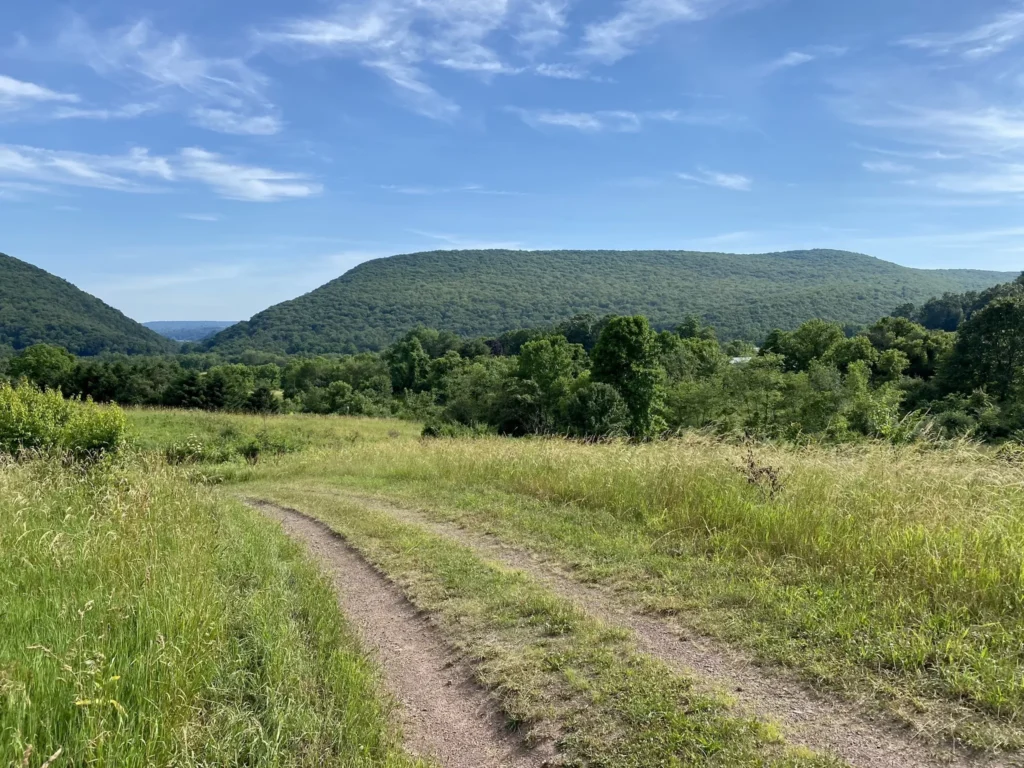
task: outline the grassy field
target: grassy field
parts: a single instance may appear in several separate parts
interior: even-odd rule
[[[415,604],[437,618],[445,635],[475,662],[478,680],[499,694],[510,725],[553,727],[559,742],[560,765],[626,768],[701,766],[784,768],[824,768],[841,765],[830,759],[786,748],[773,727],[735,714],[724,699],[694,691],[689,680],[671,673],[664,665],[637,652],[627,633],[606,626],[521,573],[490,563],[465,547],[358,505],[324,498],[314,492],[288,494],[289,498],[336,530],[400,585]]]
[[[352,417],[343,418],[302,414],[265,417],[225,413],[164,409],[136,408],[124,410],[141,449],[163,451],[168,447],[194,438],[212,447],[233,445],[262,435],[293,450],[315,447],[339,448],[365,442],[418,438],[422,426],[407,421]]]
[[[14,463],[0,459],[0,643],[0,765],[38,766],[59,752],[59,765],[136,766],[173,765],[315,766],[325,764],[406,768],[422,765],[403,753],[373,667],[364,659],[339,612],[331,587],[280,530],[238,502],[187,482],[183,473],[155,460],[128,458],[86,469],[43,460]]]
[[[217,473],[222,480],[246,486],[246,493],[308,499],[311,489],[343,500],[354,493],[371,494],[427,510],[428,514],[496,535],[574,566],[578,577],[608,583],[654,611],[672,614],[688,625],[743,646],[764,659],[790,666],[815,683],[860,697],[868,694],[882,707],[932,732],[936,738],[956,737],[977,746],[1015,748],[1024,743],[1024,664],[1019,653],[1024,637],[1024,465],[965,446],[943,450],[895,449],[878,445],[831,448],[742,447],[693,438],[646,445],[585,445],[556,440],[411,440],[398,423],[378,422],[375,434],[397,437],[360,440],[338,447],[316,447],[257,466],[227,464]],[[337,434],[360,424],[338,419]]]

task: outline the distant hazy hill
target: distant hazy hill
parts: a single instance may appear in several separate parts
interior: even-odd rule
[[[64,280],[36,267],[0,253],[0,344],[18,349],[42,342],[60,345],[78,355],[94,355],[102,352],[149,353],[169,352],[178,348],[175,343],[144,327],[98,299]]]
[[[717,327],[722,338],[762,339],[773,327],[792,328],[814,316],[846,323],[868,324],[904,302],[919,302],[947,291],[975,290],[1012,279],[1016,274],[967,270],[916,270],[850,252],[820,250],[754,255],[659,251],[485,251],[441,251],[398,256],[366,262],[309,294],[272,307],[216,335],[206,346],[226,353],[254,349],[291,353],[347,352],[381,348],[411,328],[422,325],[469,335],[491,335],[512,329],[554,323],[581,312],[647,315],[657,326],[674,325],[693,312]]]
[[[212,336],[224,329],[234,325],[236,321],[154,321],[143,324],[148,328],[165,337],[182,342],[197,342]]]

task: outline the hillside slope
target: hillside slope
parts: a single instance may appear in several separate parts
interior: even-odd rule
[[[721,338],[760,339],[774,327],[791,328],[813,317],[858,324],[870,323],[903,302],[917,302],[945,292],[981,289],[1013,278],[1015,274],[966,270],[915,270],[850,252],[820,250],[754,255],[659,251],[466,251],[418,253],[368,261],[309,294],[270,308],[206,341],[207,348],[232,353],[255,349],[287,353],[349,352],[383,347],[411,328],[421,325],[476,336],[557,322],[578,313],[646,314],[659,327],[677,324],[690,312],[718,327]]]
[[[66,281],[32,265],[0,253],[0,345],[21,349],[36,343],[47,343],[59,345],[78,355],[94,355],[102,352],[147,353],[171,352],[178,347],[175,343],[144,327],[103,302]]]

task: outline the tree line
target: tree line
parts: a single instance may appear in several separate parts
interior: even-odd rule
[[[938,304],[963,307],[967,299],[950,294],[916,309],[904,307],[857,331],[823,320],[810,320],[792,331],[773,331],[759,348],[744,342],[719,343],[714,329],[692,316],[671,330],[656,331],[645,317],[578,315],[556,326],[512,331],[493,338],[467,339],[446,331],[414,329],[382,351],[338,356],[286,357],[250,351],[229,362],[213,354],[82,359],[49,344],[32,346],[6,361],[6,377],[102,402],[264,413],[279,411],[402,417],[424,420],[426,434],[449,435],[482,430],[508,435],[559,434],[588,439],[616,435],[646,438],[692,428],[773,438],[847,440],[865,436],[904,442],[926,435],[1000,440],[1024,436],[1024,275],[1016,281],[969,297],[971,305],[953,330],[925,326]]]

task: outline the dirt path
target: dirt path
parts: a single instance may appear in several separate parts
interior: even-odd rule
[[[473,682],[469,668],[455,658],[438,633],[401,592],[328,527],[296,511],[264,502],[248,501],[250,505],[281,523],[287,535],[302,542],[333,580],[343,612],[358,631],[364,646],[374,651],[382,670],[386,688],[399,701],[405,745],[412,753],[435,759],[443,768],[539,768],[549,764],[554,750],[543,744],[531,750],[505,728],[504,717],[487,692]]]
[[[726,693],[736,701],[740,710],[780,725],[788,743],[803,745],[815,751],[831,754],[858,768],[1019,768],[1024,762],[1018,757],[998,758],[955,748],[924,744],[909,730],[870,714],[867,708],[818,693],[784,671],[767,669],[719,641],[694,635],[667,622],[624,607],[620,598],[605,587],[584,585],[570,577],[564,569],[529,552],[504,544],[493,536],[474,533],[456,525],[432,520],[422,513],[371,497],[336,492],[332,494],[466,545],[488,558],[529,574],[556,593],[609,624],[631,629],[640,649],[678,671],[692,675],[699,688]]]

